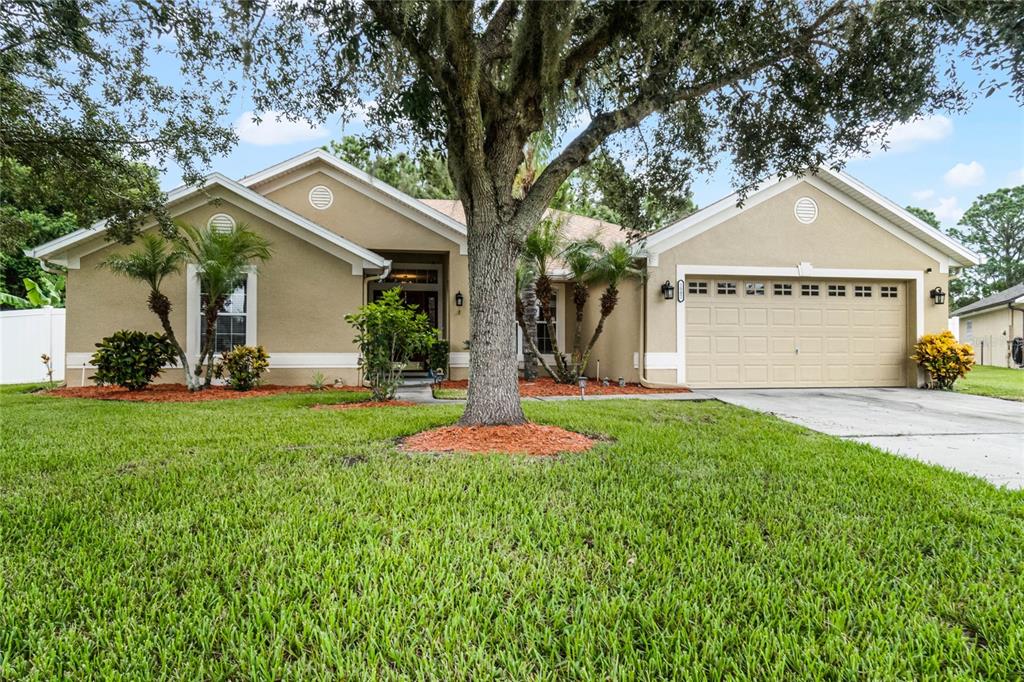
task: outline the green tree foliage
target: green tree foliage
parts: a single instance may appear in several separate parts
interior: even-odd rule
[[[230,81],[210,80],[211,69],[189,68],[167,84],[154,76],[154,64],[167,59],[167,53],[183,57],[186,64],[214,55],[211,30],[222,10],[202,2],[151,3],[110,0],[7,0],[0,15],[0,185],[9,191],[22,185],[38,192],[50,208],[41,212],[54,219],[72,213],[82,225],[97,217],[108,219],[110,234],[126,239],[135,233],[144,217],[155,214],[169,230],[160,192],[150,173],[140,172],[139,163],[174,161],[193,181],[212,155],[230,150],[234,133],[218,124],[236,90]],[[17,240],[32,240],[31,218],[17,215],[16,211],[38,211],[21,197],[9,202],[15,212],[3,212],[3,233],[18,227]]]
[[[975,284],[970,275],[970,270],[962,269],[952,275],[949,281],[949,310],[952,311],[978,300]],[[941,224],[937,216],[931,210],[907,205],[906,210],[936,229],[942,230]]]
[[[421,150],[414,156],[401,152],[393,155],[375,154],[367,141],[354,136],[347,136],[338,141],[331,142],[324,148],[339,158],[414,197],[422,199],[452,199],[457,197],[444,157],[430,150]]]
[[[60,275],[53,275],[41,272],[36,280],[26,278],[22,281],[25,292],[24,298],[0,290],[0,305],[20,308],[62,307],[65,284],[64,277]]]
[[[356,329],[355,343],[360,347],[360,366],[365,380],[369,383],[374,400],[392,400],[402,381],[402,373],[413,355],[429,351],[437,337],[436,331],[430,326],[426,314],[402,301],[400,288],[385,290],[379,300],[364,305],[355,313],[346,315],[345,320]]]
[[[937,229],[941,229],[941,224],[935,213],[930,210],[913,206],[907,206],[906,210],[929,225]]]
[[[950,230],[950,234],[972,249],[986,257],[986,262],[969,270],[966,274],[973,287],[970,293],[980,297],[984,297],[1024,282],[1024,185],[1011,188],[1003,188],[978,197],[964,214],[957,227]]]
[[[217,47],[242,63],[256,108],[323,120],[337,112],[362,112],[369,128],[390,149],[397,140],[425,149],[443,150],[454,186],[466,210],[471,290],[470,387],[462,424],[520,423],[524,420],[515,379],[515,315],[512,309],[516,264],[524,242],[569,176],[604,150],[649,187],[688,188],[693,173],[710,171],[722,157],[731,159],[734,185],[745,189],[773,174],[800,172],[863,152],[894,125],[926,112],[964,109],[968,96],[955,74],[960,55],[993,74],[992,88],[1004,78],[1024,97],[1024,48],[1019,41],[1020,3],[952,2],[863,3],[838,0],[703,2],[518,2],[514,0],[469,2],[361,0],[252,0],[220,16]],[[517,178],[530,140],[541,131],[551,136],[558,151],[525,191],[517,191]]]

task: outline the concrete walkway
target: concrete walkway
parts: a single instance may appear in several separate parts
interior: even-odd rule
[[[1024,403],[957,393],[894,388],[870,389],[798,389],[718,390],[706,392],[724,402],[771,414],[814,430],[871,444],[894,453],[984,478],[994,484],[1014,489],[1024,489]]]

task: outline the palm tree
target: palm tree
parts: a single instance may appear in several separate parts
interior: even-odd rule
[[[191,390],[196,390],[199,386],[198,379],[190,370],[185,352],[177,340],[170,321],[172,305],[169,299],[161,290],[161,284],[166,277],[179,273],[186,254],[179,248],[155,233],[149,232],[141,236],[139,248],[130,252],[111,255],[99,264],[116,274],[147,284],[150,290],[147,302],[149,308],[159,319],[165,335],[172,344],[185,372],[187,387]]]
[[[590,296],[589,285],[594,276],[595,265],[602,250],[601,244],[592,238],[571,243],[564,251],[563,257],[573,281],[573,301],[575,309],[575,323],[572,347],[572,357],[574,362],[578,363],[582,356],[582,341],[583,321],[585,308]]]
[[[593,264],[589,281],[604,283],[605,289],[600,300],[600,317],[587,346],[577,362],[578,373],[582,375],[586,370],[590,356],[597,341],[601,335],[607,318],[612,314],[618,302],[619,284],[628,279],[643,279],[644,271],[639,265],[636,253],[630,246],[622,241],[603,248]]]
[[[187,259],[195,265],[202,290],[206,295],[206,305],[203,312],[204,330],[200,352],[195,371],[198,376],[206,362],[204,386],[209,386],[212,380],[216,326],[217,319],[230,295],[246,277],[248,268],[256,261],[267,261],[271,255],[269,242],[263,237],[241,224],[228,231],[219,230],[211,227],[200,228],[186,224],[178,224],[179,235],[176,240]]]
[[[523,249],[523,261],[527,268],[534,274],[536,297],[539,304],[539,315],[548,327],[556,369],[553,373],[536,348],[535,337],[528,339],[530,348],[547,372],[557,379],[567,371],[567,363],[557,343],[554,294],[553,284],[549,275],[551,263],[564,252],[564,219],[557,217],[548,217],[541,220],[525,239]]]

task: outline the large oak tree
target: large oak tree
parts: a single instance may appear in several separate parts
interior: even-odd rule
[[[654,195],[662,188],[686,186],[692,173],[708,171],[724,156],[731,160],[734,184],[743,189],[772,174],[802,172],[861,151],[894,124],[931,111],[962,109],[969,99],[956,75],[954,51],[1022,90],[1021,8],[1016,3],[888,2],[821,0],[572,2],[466,1],[249,0],[218,15],[222,64],[241,63],[259,109],[315,119],[360,112],[382,146],[399,143],[442,151],[467,216],[471,294],[470,388],[463,424],[523,422],[516,384],[514,296],[515,265],[524,240],[569,176],[599,153],[618,159]],[[539,133],[552,136],[557,151],[529,187],[515,183],[529,141]],[[994,77],[985,87],[1005,85]]]

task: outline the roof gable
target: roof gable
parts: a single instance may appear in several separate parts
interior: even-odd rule
[[[951,264],[955,267],[973,265],[982,261],[980,256],[848,175],[826,169],[819,169],[817,174],[775,179],[757,187],[745,198],[742,206],[738,206],[739,194],[734,193],[648,236],[645,251],[651,263],[656,266],[659,254],[727,221],[731,218],[803,182],[807,183],[860,214],[878,226],[940,262],[940,268],[946,272]]]
[[[350,263],[354,274],[360,274],[364,268],[385,268],[391,262],[376,253],[340,236],[310,220],[268,199],[260,194],[221,174],[215,173],[207,177],[203,184],[197,187],[183,186],[169,192],[166,204],[171,215],[179,215],[207,202],[209,190],[216,188],[224,189],[249,207],[270,216],[278,227]],[[72,268],[77,268],[80,257],[107,245],[106,240],[97,240],[106,230],[106,221],[100,221],[88,228],[84,228],[26,251],[27,256],[50,261]]]
[[[466,227],[451,216],[349,164],[318,147],[241,179],[239,183],[261,193],[267,193],[298,181],[314,173],[320,172],[340,183],[388,207],[425,228],[434,232],[459,245],[461,254],[465,255],[468,251]]]

